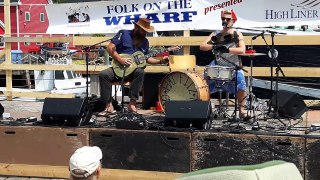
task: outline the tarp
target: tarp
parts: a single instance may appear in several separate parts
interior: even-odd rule
[[[130,29],[133,27],[132,22],[140,17],[145,17],[151,19],[153,25],[157,31],[186,30],[208,30],[221,29],[220,12],[224,9],[230,10],[232,9],[236,12],[238,19],[235,26],[244,28],[257,27],[299,25],[308,25],[314,27],[320,25],[320,0],[117,0],[113,1],[104,1],[84,3],[48,4],[46,8],[49,20],[49,27],[46,33],[53,34],[81,34],[104,33],[113,33],[121,29]]]

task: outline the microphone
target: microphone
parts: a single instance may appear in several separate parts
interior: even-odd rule
[[[257,37],[262,36],[263,37],[265,32],[264,29],[261,33],[252,37],[252,40],[255,40]]]
[[[223,27],[227,27],[228,25],[229,24],[225,21],[223,21],[222,24]]]

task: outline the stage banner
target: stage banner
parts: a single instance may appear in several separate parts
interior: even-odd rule
[[[157,31],[188,30],[212,30],[221,29],[221,23],[220,16],[221,10],[234,10],[238,16],[238,20],[234,26],[239,27],[247,28],[256,27],[282,26],[297,25],[307,25],[315,27],[320,25],[320,0],[115,0],[111,1],[102,1],[83,3],[50,4],[46,6],[49,22],[48,34],[81,34],[104,33],[114,33],[121,29],[133,29],[132,21],[139,19],[139,17],[145,17],[151,20],[153,25]]]

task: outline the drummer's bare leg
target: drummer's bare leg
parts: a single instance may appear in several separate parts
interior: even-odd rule
[[[237,98],[239,105],[239,117],[245,117],[246,113],[245,112],[245,103],[246,95],[246,91],[240,90],[237,92]]]

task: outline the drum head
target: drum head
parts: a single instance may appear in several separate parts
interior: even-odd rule
[[[168,101],[191,100],[199,100],[208,101],[210,98],[209,89],[206,80],[199,74],[195,72],[183,71],[178,71],[170,73],[166,76],[165,76],[160,85],[159,92],[159,98],[160,104],[163,110],[165,110],[165,103]]]
[[[219,66],[207,66],[205,70],[205,73],[208,78],[212,80],[217,80],[228,81],[233,79],[233,72],[234,72],[233,68],[229,67]]]

